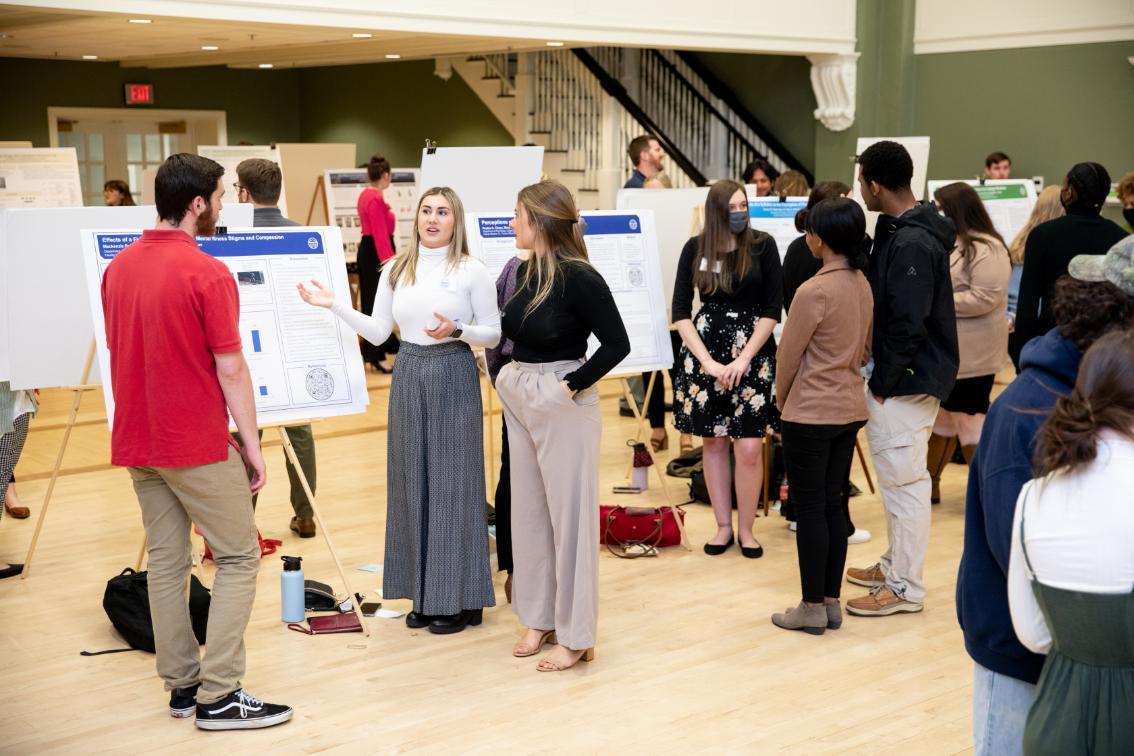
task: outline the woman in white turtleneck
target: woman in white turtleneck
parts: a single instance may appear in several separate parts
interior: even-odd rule
[[[398,324],[402,342],[394,368],[390,392],[387,446],[387,512],[383,591],[385,599],[410,598],[414,604],[405,624],[439,634],[454,633],[481,622],[483,607],[496,605],[489,563],[485,509],[481,397],[478,371],[470,347],[492,347],[500,340],[501,330],[495,285],[481,261],[469,255],[464,233],[464,213],[459,197],[450,188],[430,188],[420,198],[411,249],[383,270],[370,317],[354,310],[321,284],[312,280],[313,291],[299,285],[299,295],[309,304],[328,308],[370,343],[381,344]]]

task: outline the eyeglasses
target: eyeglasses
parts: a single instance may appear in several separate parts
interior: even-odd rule
[[[238,192],[246,188],[238,182],[234,182],[233,186]]]

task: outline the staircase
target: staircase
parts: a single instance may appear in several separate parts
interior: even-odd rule
[[[733,95],[690,57],[677,52],[613,48],[595,48],[483,55],[451,61],[452,67],[468,84],[519,144],[536,144],[545,147],[544,173],[573,190],[579,209],[613,209],[616,194],[633,170],[624,151],[632,138],[645,132],[657,136],[668,153],[666,172],[676,188],[701,186],[716,178],[738,177],[752,157],[763,157],[780,169],[794,168],[806,171],[751,114],[744,111]]]

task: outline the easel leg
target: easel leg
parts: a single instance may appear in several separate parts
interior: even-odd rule
[[[636,422],[636,434],[634,439],[635,443],[641,442],[644,426],[649,421],[644,409],[648,406],[654,388],[657,375],[656,370],[651,376],[645,391],[643,404],[641,408],[637,405],[626,377],[620,379],[626,400],[632,411]],[[628,481],[631,476],[633,460],[632,456],[625,475]]]
[[[319,531],[323,536],[351,601],[354,613],[357,617],[366,637],[370,637],[370,632],[361,610],[360,603],[355,596],[350,583],[342,566],[328,531],[318,509],[314,495],[300,465],[289,438],[284,427],[280,426],[278,430],[285,453],[297,473],[305,494],[310,502]]]
[[[869,490],[872,495],[876,493],[875,489],[862,447],[858,439],[856,439],[855,446],[859,460],[866,478]]]
[[[148,537],[144,535],[141,544],[134,570],[138,572],[142,571],[142,568],[145,557],[148,544]],[[196,563],[195,556],[193,562]]]
[[[20,579],[26,579],[30,573],[32,560],[60,471],[70,436],[76,422],[83,394],[94,387],[87,386],[95,354],[95,343],[92,339],[82,376],[81,385],[72,388],[74,396],[71,412],[64,429],[64,433],[44,498],[25,560]]]

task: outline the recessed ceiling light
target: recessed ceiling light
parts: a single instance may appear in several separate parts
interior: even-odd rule
[[[387,54],[386,53],[385,58],[391,60],[396,60],[401,58],[402,56],[399,54]]]
[[[259,64],[259,69],[271,69],[274,67],[273,64],[269,63],[263,63]]]
[[[82,59],[85,60],[95,60],[99,59],[97,55],[82,55]]]
[[[560,41],[550,41],[546,42],[546,46],[553,47],[563,47],[564,43]]]
[[[207,51],[215,51],[219,50],[219,47],[215,45],[203,45],[200,50]]]
[[[153,20],[149,19],[136,18],[128,19],[128,22],[134,24],[151,24]]]
[[[369,33],[353,33],[351,37],[358,39],[368,39],[373,37],[373,34]]]

